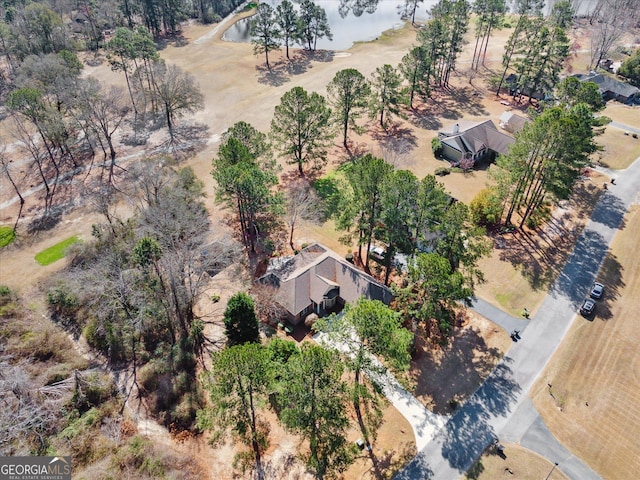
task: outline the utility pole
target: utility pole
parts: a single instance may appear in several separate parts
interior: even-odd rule
[[[554,464],[551,470],[545,479],[546,480],[548,480],[550,477],[552,473],[558,465],[558,462],[554,462]]]

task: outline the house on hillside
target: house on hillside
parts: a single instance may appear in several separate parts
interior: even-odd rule
[[[514,138],[499,131],[491,120],[478,122],[461,121],[438,132],[438,137],[442,144],[442,155],[455,166],[460,164],[464,160],[468,160],[474,163],[481,160],[493,161],[498,154],[505,154],[508,150],[509,146],[514,142]]]
[[[532,121],[528,118],[520,115],[512,111],[505,111],[500,117],[500,121],[499,126],[503,129],[510,133],[514,134],[522,130],[526,124]]]
[[[288,313],[290,322],[296,324],[312,313],[322,316],[341,309],[345,304],[354,302],[363,296],[373,300],[379,300],[388,305],[393,298],[391,291],[375,279],[340,257],[337,253],[318,243],[314,243],[305,248],[297,255],[276,258],[272,260],[265,274],[257,280],[261,283],[271,285],[277,288],[277,301]]]
[[[574,76],[582,82],[590,81],[597,84],[604,100],[607,101],[612,99],[625,104],[630,104],[636,101],[640,100],[640,89],[625,82],[619,81],[609,76],[592,72],[588,74],[575,74]]]

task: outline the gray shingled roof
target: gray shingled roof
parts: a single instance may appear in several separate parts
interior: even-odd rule
[[[608,76],[601,74],[589,73],[591,74],[577,74],[574,76],[583,82],[589,81],[597,84],[602,94],[609,92],[628,98],[640,92],[640,89],[627,83],[616,80]]]
[[[387,304],[391,302],[392,296],[391,291],[372,277],[340,257],[337,253],[318,243],[314,243],[301,251],[298,255],[278,258],[271,261],[266,273],[258,280],[279,287],[278,302],[292,314],[296,316],[313,301],[319,304],[328,292],[336,287],[340,287],[340,297],[348,303],[354,302],[362,296],[371,299],[382,301]]]
[[[485,147],[499,153],[506,154],[510,144],[515,140],[510,136],[500,132],[491,120],[486,120],[481,122],[476,122],[462,121],[448,127],[440,131],[441,142],[450,146],[463,153],[469,152],[473,154],[477,153]],[[458,132],[454,134],[455,125],[458,125]]]

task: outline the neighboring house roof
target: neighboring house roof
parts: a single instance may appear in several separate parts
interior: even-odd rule
[[[512,133],[520,132],[528,122],[529,123],[531,120],[525,117],[519,115],[512,111],[505,111],[500,118],[500,127]]]
[[[597,84],[601,93],[604,95],[611,93],[618,96],[629,98],[640,93],[640,89],[625,82],[622,82],[608,76],[601,74],[592,73],[586,74],[579,74],[573,75],[582,82],[589,81]]]
[[[278,288],[278,302],[295,317],[313,302],[319,304],[325,296],[331,297],[339,287],[339,296],[346,302],[354,302],[362,296],[371,299],[382,301],[387,304],[391,302],[392,296],[391,291],[372,277],[340,257],[337,253],[318,243],[313,243],[294,256],[276,258],[271,261],[266,273],[258,281],[265,283],[270,283]]]
[[[441,142],[463,153],[468,153],[475,154],[484,149],[489,149],[499,153],[506,154],[510,144],[515,140],[510,136],[500,132],[491,120],[486,120],[479,122],[461,121],[440,131],[439,135]]]

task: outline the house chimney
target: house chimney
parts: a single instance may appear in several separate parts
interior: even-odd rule
[[[460,124],[456,123],[453,128],[453,133],[455,134],[459,133],[459,125]]]

